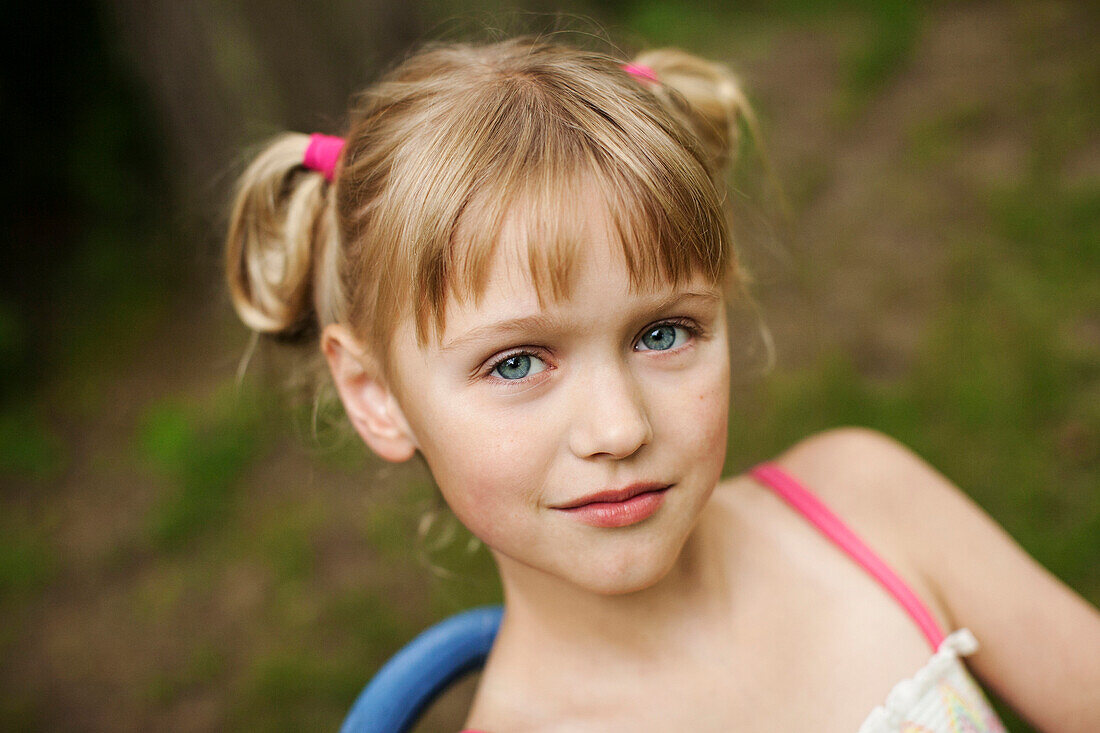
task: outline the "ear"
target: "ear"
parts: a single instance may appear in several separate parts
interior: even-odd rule
[[[393,462],[402,462],[412,458],[418,447],[414,436],[393,393],[385,383],[378,361],[370,356],[346,327],[334,324],[326,327],[322,335],[321,344],[337,389],[351,423],[370,448],[383,459]]]

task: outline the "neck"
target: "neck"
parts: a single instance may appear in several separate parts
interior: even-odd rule
[[[580,650],[588,657],[603,651],[620,658],[625,653],[658,655],[672,644],[707,626],[707,619],[727,618],[732,598],[724,554],[712,545],[719,540],[704,518],[688,538],[672,566],[658,581],[641,590],[620,594],[604,594],[584,588],[503,557],[497,557],[505,597],[506,613],[500,639],[514,641],[523,649],[552,647],[566,654]]]

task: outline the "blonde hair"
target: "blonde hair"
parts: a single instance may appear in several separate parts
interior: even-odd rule
[[[583,239],[579,217],[562,216],[594,187],[605,203],[634,286],[660,282],[677,284],[700,273],[714,284],[739,285],[742,280],[731,246],[724,205],[724,175],[737,146],[740,123],[750,112],[738,83],[728,68],[673,49],[650,51],[634,60],[654,70],[658,83],[631,75],[610,55],[525,37],[486,45],[456,44],[432,46],[415,54],[362,95],[352,113],[334,183],[300,165],[309,137],[291,132],[268,143],[240,178],[226,248],[228,281],[234,305],[243,321],[254,330],[286,339],[315,338],[319,326],[345,322],[383,357],[399,319],[414,317],[419,341],[442,334],[447,297],[478,298],[506,218],[519,224],[533,283],[541,299],[566,297]]]

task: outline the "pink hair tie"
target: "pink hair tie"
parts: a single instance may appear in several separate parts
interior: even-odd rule
[[[661,83],[658,77],[651,67],[645,65],[632,63],[628,63],[621,66],[624,71],[638,79],[657,83]]]
[[[345,143],[343,138],[318,133],[310,134],[310,142],[303,156],[302,165],[309,169],[322,173],[326,180],[333,181],[337,161]]]

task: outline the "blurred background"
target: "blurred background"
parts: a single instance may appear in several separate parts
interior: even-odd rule
[[[77,0],[24,6],[5,45],[1,99],[8,161],[1,202],[6,239],[0,310],[0,730],[332,730],[378,664],[419,630],[445,614],[499,598],[487,554],[444,520],[418,532],[435,503],[429,477],[415,468],[388,469],[335,429],[312,430],[310,400],[288,399],[280,353],[260,353],[237,379],[249,337],[233,315],[220,276],[220,249],[230,191],[251,147],[283,129],[339,133],[349,97],[421,40],[464,37],[476,29],[605,31],[626,49],[673,44],[727,62],[740,73],[760,117],[768,158],[788,203],[786,214],[758,152],[748,150],[735,182],[742,247],[779,354],[774,370],[737,376],[727,469],[737,472],[819,429],[846,424],[870,425],[906,442],[966,490],[1032,554],[1094,603],[1100,602],[1100,14],[1095,4],[1058,1],[992,3],[792,0],[737,2],[634,0],[504,3],[247,0]],[[469,684],[441,704],[422,730],[455,730],[460,723]]]

